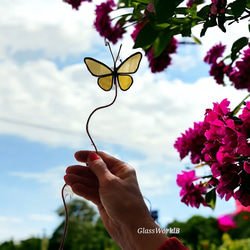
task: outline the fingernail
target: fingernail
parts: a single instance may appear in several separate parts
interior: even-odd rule
[[[94,161],[100,159],[100,158],[96,153],[92,152],[90,152],[88,156],[89,161]]]

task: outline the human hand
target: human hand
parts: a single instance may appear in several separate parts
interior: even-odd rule
[[[153,236],[138,234],[138,228],[155,228],[159,226],[153,220],[146,206],[140,191],[136,176],[135,170],[127,164],[103,152],[98,152],[99,155],[89,151],[80,151],[75,154],[76,160],[87,164],[86,166],[78,165],[70,166],[66,171],[65,182],[72,187],[74,193],[83,197],[88,200],[92,201],[97,207],[105,227],[115,241],[119,244],[122,249],[130,250],[131,249],[157,249],[168,237],[163,234],[158,234]]]

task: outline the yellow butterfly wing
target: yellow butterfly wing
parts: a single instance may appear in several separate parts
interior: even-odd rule
[[[121,89],[121,90],[125,91],[129,89],[131,86],[133,82],[133,80],[131,76],[129,75],[118,75],[118,82]]]
[[[113,80],[113,71],[108,66],[101,62],[93,58],[87,57],[84,60],[85,63],[88,69],[93,76],[99,77],[98,80],[98,84],[103,90],[108,91],[111,89]]]
[[[125,61],[121,63],[117,69],[117,73],[118,81],[120,88],[125,91],[125,90],[129,89],[133,82],[133,78],[128,74],[132,74],[134,73],[138,70],[140,62],[142,58],[142,54],[139,52],[137,52],[126,59]]]
[[[107,75],[109,76],[99,77],[98,80],[98,84],[103,90],[108,91],[112,88],[113,76],[111,75]]]

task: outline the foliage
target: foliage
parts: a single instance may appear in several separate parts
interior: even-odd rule
[[[232,240],[229,235],[225,233],[222,238],[223,242],[223,244],[217,249],[220,250],[246,250],[250,249],[250,238],[238,240]]]
[[[94,25],[100,35],[114,43],[121,39],[130,26],[134,26],[135,30],[131,35],[135,42],[133,47],[143,49],[147,55],[149,52],[153,53],[153,60],[151,55],[148,59],[152,72],[158,72],[163,70],[171,63],[169,62],[158,70],[153,70],[157,65],[151,66],[159,63],[156,61],[161,61],[164,54],[170,45],[174,37],[179,36],[192,38],[194,43],[201,44],[201,41],[193,35],[192,31],[194,27],[201,26],[200,37],[205,36],[208,29],[215,28],[219,28],[222,32],[226,32],[230,25],[237,24],[250,16],[250,0],[235,0],[229,3],[225,0],[210,0],[206,2],[203,0],[124,0],[118,0],[117,5],[114,0],[110,0],[96,6],[96,18]],[[248,37],[237,39],[233,46],[230,57],[235,60],[239,51],[248,43]],[[72,8],[78,9],[82,2],[87,0],[68,0],[67,2],[72,5]],[[115,11],[119,9],[124,10],[124,14],[117,16]],[[116,16],[112,21],[109,15],[109,13]]]
[[[42,243],[42,239],[38,238],[35,238],[33,237],[28,239],[20,241],[21,242],[16,244],[12,241],[5,242],[0,245],[0,250],[26,250],[30,249],[35,250],[41,250]]]
[[[167,225],[167,228],[180,228],[180,232],[177,236],[186,246],[194,250],[199,249],[204,249],[206,248],[200,248],[204,246],[208,247],[206,249],[208,249],[212,250],[215,245],[218,246],[222,243],[221,238],[223,232],[217,227],[217,219],[212,217],[206,218],[202,216],[195,215],[189,219],[185,222],[181,222],[175,221]],[[169,234],[170,237],[175,236],[173,233],[173,235]]]
[[[89,205],[86,201],[77,199],[73,199],[71,203],[67,205],[69,210],[69,219],[68,230],[63,250],[107,250],[120,250],[119,246],[113,241],[107,232],[101,220],[97,215],[93,207]],[[64,220],[60,224],[55,230],[51,238],[49,239],[32,238],[24,240],[19,243],[15,243],[12,241],[5,242],[0,245],[0,250],[52,250],[59,249],[64,227]],[[65,215],[64,207],[62,206],[57,210],[57,214],[61,217],[64,217]]]
[[[64,250],[82,250],[80,249],[89,250],[101,250],[106,249],[113,250],[120,249],[116,244],[110,237],[102,223],[101,219],[96,216],[96,212],[93,207],[89,205],[86,201],[75,199],[68,205],[69,215],[68,229],[64,246]],[[63,233],[64,225],[64,220],[57,228],[54,232],[50,240],[48,250],[53,250],[59,248]],[[60,207],[57,212],[60,217],[65,215],[64,208]]]
[[[3,242],[0,246],[0,250],[16,250],[16,247],[13,241],[5,241],[7,242]]]
[[[168,228],[180,228],[180,232],[178,235],[174,234],[168,234],[169,237],[177,236],[185,245],[187,247],[193,250],[200,250],[204,249],[209,250],[246,250],[250,249],[249,227],[250,213],[245,211],[238,213],[234,216],[234,220],[236,223],[237,227],[229,230],[225,233],[219,229],[217,219],[212,217],[206,218],[202,216],[195,215],[186,221],[184,222],[174,221],[166,226]]]
[[[244,211],[242,211],[234,216],[234,222],[235,222],[237,226],[236,227],[231,229],[227,232],[233,240],[236,239],[245,239],[249,237],[250,235],[250,229],[249,225],[250,221],[250,212]]]

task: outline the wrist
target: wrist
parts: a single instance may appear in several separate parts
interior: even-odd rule
[[[136,220],[136,222],[132,222],[126,226],[126,230],[128,237],[129,240],[132,246],[133,246],[132,249],[141,250],[157,250],[168,238],[166,234],[152,218],[149,212],[149,216],[146,217],[140,220]],[[125,247],[124,250],[126,250]]]

